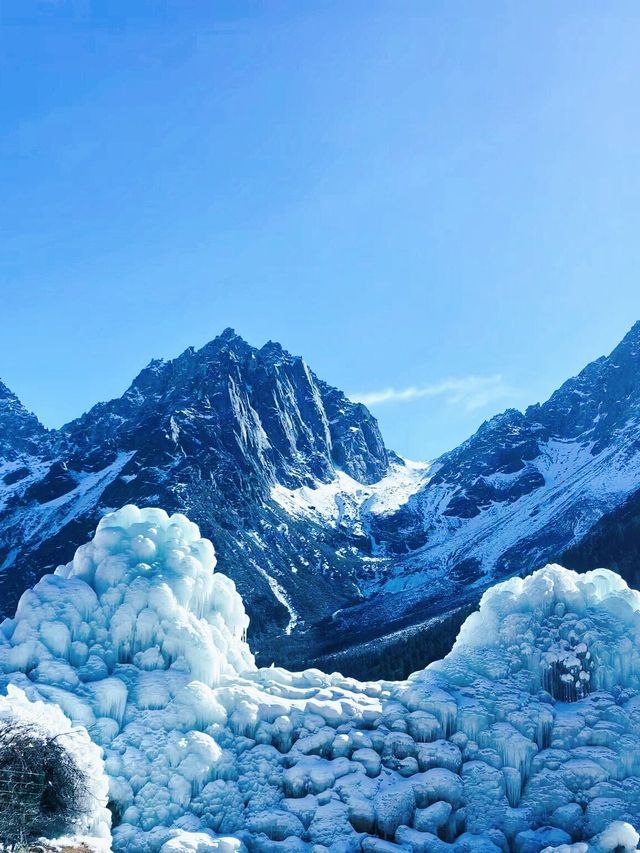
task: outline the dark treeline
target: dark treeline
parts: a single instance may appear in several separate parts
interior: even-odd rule
[[[620,574],[630,586],[636,589],[640,588],[640,490],[630,497],[622,507],[603,517],[579,543],[562,554],[558,560],[564,566],[581,572],[600,567],[608,568]]]
[[[461,608],[446,616],[432,621],[427,624],[391,636],[319,658],[315,665],[327,672],[338,670],[343,674],[363,680],[401,680],[435,660],[441,659],[451,650],[462,624],[469,614],[477,608],[477,601]]]

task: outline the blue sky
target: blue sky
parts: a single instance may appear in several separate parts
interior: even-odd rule
[[[378,2],[371,0],[190,2],[185,0],[3,0],[0,4],[0,187],[1,378],[49,425],[59,425],[102,399],[122,393],[136,372],[154,356],[173,357],[189,345],[200,346],[230,325],[257,346],[272,338],[305,357],[319,376],[370,403],[390,446],[413,458],[428,458],[459,443],[495,411],[539,401],[588,361],[611,349],[640,315],[640,53],[640,5],[634,2]]]

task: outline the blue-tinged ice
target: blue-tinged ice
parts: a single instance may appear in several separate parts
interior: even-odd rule
[[[640,808],[640,595],[604,568],[581,576],[552,565],[525,579],[510,579],[485,593],[478,611],[467,620],[450,655],[401,682],[363,682],[314,670],[294,674],[278,668],[257,669],[245,639],[248,620],[232,581],[215,571],[214,548],[185,516],[128,506],[103,518],[92,541],[78,549],[73,561],[23,595],[14,618],[0,628],[0,682],[12,690],[0,708],[48,702],[53,719],[71,721],[103,750],[104,770],[96,773],[108,786],[114,850],[169,853],[208,851],[451,851],[621,853],[637,849]],[[108,824],[103,803],[93,831],[105,838]]]

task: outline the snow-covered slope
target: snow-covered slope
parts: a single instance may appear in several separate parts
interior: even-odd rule
[[[23,590],[62,561],[91,535],[102,513],[129,502],[188,513],[217,544],[220,566],[238,585],[251,617],[251,642],[260,662],[282,659],[282,639],[287,638],[284,662],[294,668],[320,661],[356,674],[375,667],[384,674],[406,674],[411,665],[403,639],[408,631],[424,656],[433,646],[431,638],[453,633],[485,588],[497,580],[579,553],[577,546],[597,535],[597,559],[618,568],[629,581],[637,578],[633,560],[608,551],[609,539],[624,542],[623,553],[631,555],[640,486],[640,324],[636,324],[614,352],[590,365],[544,403],[520,412],[511,409],[487,422],[464,444],[430,464],[411,463],[386,449],[372,414],[317,378],[304,362],[272,342],[256,350],[229,329],[197,352],[190,349],[172,361],[152,361],[121,398],[97,406],[59,431],[47,432],[5,387],[0,385],[0,612],[9,613]],[[574,564],[584,569],[592,566],[583,549]]]
[[[530,407],[523,413],[511,409],[484,424],[469,440],[431,465],[407,488],[395,507],[359,500],[353,514],[355,528],[366,532],[372,550],[361,563],[357,578],[364,600],[342,611],[316,633],[331,638],[319,645],[320,654],[339,651],[355,643],[358,654],[364,637],[368,641],[433,620],[455,607],[474,602],[484,588],[497,580],[536,568],[567,553],[598,525],[603,516],[608,518],[597,553],[601,561],[608,558],[606,531],[616,531],[618,513],[640,489],[640,324],[636,324],[610,356],[598,360],[560,388],[545,404]],[[325,506],[331,486],[323,485],[314,491],[304,490],[304,505]],[[610,560],[631,580],[636,580],[636,568],[627,562]],[[335,503],[341,505],[355,491],[338,483]],[[581,569],[593,565],[583,559],[575,562]]]
[[[365,533],[365,524],[369,514],[380,515],[398,511],[429,479],[430,465],[396,457],[390,464],[388,472],[383,478],[372,484],[363,484],[342,471],[338,471],[335,478],[327,483],[316,482],[312,485],[290,489],[278,483],[271,489],[271,498],[291,516],[313,519],[324,525],[335,526],[349,525],[360,534]]]
[[[637,849],[640,808],[640,593],[630,590],[619,576],[602,569],[581,576],[552,565],[523,580],[514,578],[485,592],[479,611],[466,622],[450,655],[401,682],[364,682],[311,670],[295,674],[279,668],[257,669],[244,638],[248,620],[232,582],[215,571],[214,549],[185,517],[127,507],[102,519],[94,540],[77,551],[73,561],[23,595],[15,617],[0,625],[0,682],[23,690],[30,699],[56,703],[104,749],[115,850],[172,853],[195,851],[404,851],[519,853],[542,851],[621,853]]]
[[[621,504],[640,484],[640,324],[636,325],[611,355],[588,366],[580,375],[566,383],[544,404],[531,407],[523,414],[512,409],[486,423],[473,438],[440,459],[434,475],[407,508],[424,534],[424,543],[395,577],[381,579],[395,588],[420,583],[411,575],[424,570],[425,563],[445,574],[461,559],[474,562],[476,578],[482,582],[511,573],[525,561],[530,566],[545,560],[562,544],[567,547],[579,540],[604,513]]]

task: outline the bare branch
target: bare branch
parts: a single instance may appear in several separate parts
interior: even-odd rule
[[[40,837],[51,838],[72,832],[82,817],[90,811],[90,795],[86,777],[59,735],[50,735],[37,726],[11,719],[0,721],[0,844],[6,851],[16,851],[27,847],[30,842]]]

